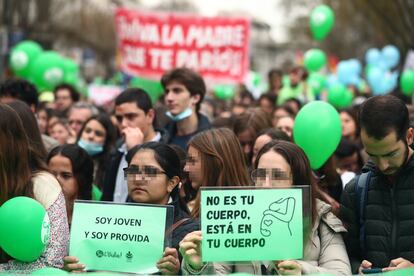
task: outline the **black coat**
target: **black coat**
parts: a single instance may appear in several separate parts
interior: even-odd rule
[[[389,266],[390,261],[396,258],[402,257],[414,263],[414,158],[411,158],[398,174],[393,184],[389,178],[381,173],[375,165],[369,163],[363,168],[363,172],[369,170],[372,172],[368,190],[367,198],[365,202],[365,244],[365,249],[363,253],[360,247],[360,232],[359,214],[358,209],[360,204],[356,198],[355,186],[356,184],[353,179],[345,188],[342,194],[341,203],[340,216],[348,230],[348,234],[344,237],[353,272],[356,273],[361,261],[365,259],[371,262],[373,266],[381,268]]]
[[[119,149],[124,143],[123,139],[119,139],[116,143],[114,149],[112,150],[108,159],[108,163],[106,167],[107,171],[103,180],[103,190],[102,201],[113,201],[114,194],[117,176],[118,170],[123,154]],[[161,134],[161,138],[160,142],[167,143],[169,139],[169,135],[167,131],[163,129],[155,129]]]

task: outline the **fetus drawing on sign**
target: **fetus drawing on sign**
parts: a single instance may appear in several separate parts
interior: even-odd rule
[[[270,204],[268,209],[263,212],[263,216],[261,222],[260,228],[261,234],[265,237],[269,237],[273,232],[277,233],[281,233],[286,232],[292,237],[292,232],[290,228],[290,223],[293,218],[294,213],[296,204],[295,198],[291,197],[286,198],[282,198]]]

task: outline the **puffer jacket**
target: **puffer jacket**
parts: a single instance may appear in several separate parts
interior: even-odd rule
[[[346,187],[342,195],[340,212],[340,216],[348,230],[348,234],[344,237],[353,272],[356,272],[361,262],[365,259],[371,262],[373,266],[381,268],[389,266],[391,260],[402,257],[414,263],[414,160],[412,157],[401,169],[399,173],[392,179],[381,173],[375,165],[369,162],[363,169],[363,172],[371,171],[371,176],[365,203],[364,219],[365,233],[365,238],[361,239],[364,243],[365,250],[361,249],[360,243],[359,202],[355,190],[355,179],[350,182]]]

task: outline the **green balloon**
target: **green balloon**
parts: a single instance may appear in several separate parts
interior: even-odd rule
[[[310,28],[314,39],[319,41],[322,40],[329,34],[333,27],[335,19],[334,13],[330,7],[325,5],[320,5],[312,10],[310,18]]]
[[[31,77],[39,89],[42,88],[48,90],[53,90],[55,86],[63,82],[65,72],[64,71],[64,62],[62,57],[57,53],[53,51],[46,51],[39,55],[31,66]]]
[[[78,81],[79,71],[79,67],[77,63],[71,59],[66,58],[62,58],[62,63],[64,71],[64,73],[63,82],[68,84],[75,85]]]
[[[295,143],[303,149],[309,159],[312,169],[319,169],[335,151],[341,139],[341,121],[338,113],[334,107],[326,102],[318,101],[314,101],[305,105],[299,112],[296,117],[293,129],[293,135]]]
[[[65,275],[69,274],[69,273],[63,270],[51,267],[47,267],[35,271],[30,274],[33,275]]]
[[[325,76],[322,75],[317,73],[311,73],[308,78],[307,81],[308,85],[311,89],[314,94],[315,95],[316,95],[320,94],[323,89],[324,89],[326,84],[326,80]]]
[[[331,87],[330,88],[328,92],[328,102],[338,109],[345,108],[351,106],[353,97],[352,92],[351,92],[342,84],[336,84]]]
[[[15,74],[20,77],[27,78],[30,73],[30,67],[31,65],[37,57],[37,56],[41,54],[43,50],[39,44],[33,41],[23,41],[16,45],[13,49],[11,53],[9,62],[12,69]]]
[[[161,95],[163,95],[164,91],[164,90],[160,82],[154,80],[146,79],[139,77],[134,77],[130,82],[130,87],[137,87],[142,89],[146,91],[149,95],[153,104],[155,104],[158,100]]]
[[[408,96],[410,96],[414,91],[414,70],[407,70],[403,72],[400,79],[400,86],[403,93],[404,94]]]
[[[33,199],[28,197],[16,197],[9,200],[2,205],[0,209],[0,244],[3,250],[15,259],[24,262],[33,262],[41,256],[49,239],[50,231],[49,218],[44,208],[40,203]]]
[[[217,85],[214,89],[215,95],[218,99],[222,100],[226,100],[233,99],[235,95],[235,90],[233,86],[231,85]]]
[[[325,66],[326,62],[327,62],[327,58],[325,54],[322,50],[318,49],[310,49],[305,53],[304,60],[304,64],[307,69],[312,72],[314,72],[318,71]]]

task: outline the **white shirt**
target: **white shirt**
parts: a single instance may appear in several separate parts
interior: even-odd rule
[[[125,203],[128,195],[128,189],[127,182],[124,176],[124,172],[123,169],[129,166],[126,160],[126,156],[128,152],[127,148],[125,143],[117,150],[119,151],[123,154],[119,165],[117,174],[116,179],[115,187],[114,191],[113,202],[120,203]],[[157,142],[161,140],[161,136],[160,132],[157,132],[156,135],[151,141]]]

